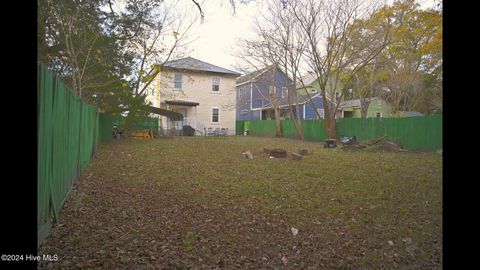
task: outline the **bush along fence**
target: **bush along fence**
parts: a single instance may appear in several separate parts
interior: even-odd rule
[[[78,96],[50,71],[41,64],[38,64],[37,87],[37,136],[38,141],[37,156],[37,222],[38,244],[39,246],[50,230],[52,223],[57,221],[59,210],[62,206],[75,181],[88,164],[99,142],[112,140],[112,125],[122,126],[125,122],[124,117],[102,114],[98,113],[97,108],[82,102]],[[158,119],[154,118],[143,117],[134,120],[131,125],[134,129],[151,129],[158,130]]]
[[[409,150],[436,150],[442,148],[442,115],[400,118],[343,118],[338,120],[336,124],[336,131],[338,138],[345,136],[356,136],[358,140],[362,141],[374,139],[386,135],[390,139],[402,145]],[[237,121],[236,124],[237,135],[242,135],[247,130],[249,135],[274,137],[275,132],[275,120],[256,120],[254,121]],[[321,141],[327,139],[327,133],[322,120],[302,120],[302,127],[306,141]],[[282,137],[297,138],[294,125],[292,120],[282,120],[281,125]]]

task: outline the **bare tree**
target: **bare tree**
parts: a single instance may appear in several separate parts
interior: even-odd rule
[[[367,65],[384,49],[388,42],[389,32],[389,24],[388,17],[359,38],[355,38],[355,32],[360,28],[354,27],[354,23],[361,23],[363,19],[368,18],[378,9],[376,5],[360,0],[326,0],[322,1],[306,0],[289,3],[288,8],[292,15],[297,21],[308,43],[305,55],[309,68],[315,73],[318,78],[324,106],[325,122],[328,137],[332,139],[336,138],[335,125],[336,114],[339,108],[340,101],[343,97],[355,75],[361,68]],[[337,102],[328,103],[327,98]],[[337,99],[336,92],[340,93]]]
[[[243,40],[240,45],[243,50],[239,57],[242,61],[254,66],[261,62],[264,65],[274,65],[293,81],[287,85],[287,93],[282,102],[288,104],[288,111],[293,122],[299,139],[304,140],[304,138],[299,111],[299,97],[297,94],[296,89],[301,79],[300,70],[303,52],[305,48],[306,44],[304,39],[297,35],[297,29],[294,20],[285,10],[285,3],[280,1],[270,2],[267,8],[270,11],[262,16],[261,21],[257,19],[255,25],[255,30],[259,37],[254,40]],[[267,98],[272,105],[277,117],[279,109],[274,104],[280,104],[282,100],[276,96]],[[280,119],[276,117],[278,128],[280,125]],[[291,109],[295,106],[295,110]]]
[[[183,14],[175,11],[175,7],[164,5],[158,7],[157,12],[152,12],[150,20],[145,20],[141,33],[131,40],[129,47],[139,55],[138,60],[135,64],[134,77],[133,76],[134,87],[133,91],[135,96],[142,96],[146,94],[146,91],[156,76],[161,70],[163,65],[170,60],[173,55],[181,54],[189,43],[188,37],[188,33],[193,24],[198,20],[198,16],[190,19]]]

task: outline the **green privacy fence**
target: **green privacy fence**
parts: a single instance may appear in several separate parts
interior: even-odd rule
[[[114,125],[120,126],[124,126],[124,121],[123,117],[119,115],[102,114],[101,113],[99,117],[100,129],[99,134],[100,138],[100,142],[104,142],[109,141],[113,139],[112,134],[112,129]]]
[[[107,141],[112,139],[112,129],[113,125],[125,126],[126,119],[118,115],[98,114],[96,108],[81,101],[79,97],[51,72],[41,64],[38,64],[37,87],[37,126],[38,146],[37,153],[38,157],[37,164],[37,205],[38,209],[37,220],[38,244],[42,242],[51,227],[52,222],[58,221],[58,213],[75,181],[88,164],[99,142]],[[138,117],[131,120],[131,129],[147,129],[158,130],[158,118]]]
[[[126,130],[127,122],[126,117],[122,117],[121,115],[101,114],[99,118],[100,126],[100,141],[104,142],[112,140],[112,129],[114,125],[119,126],[121,130]],[[156,134],[159,129],[159,119],[154,117],[136,117],[130,121],[131,123],[129,129],[132,130],[144,129],[148,129],[152,130]]]
[[[427,150],[442,149],[443,132],[442,131],[442,115],[435,115],[433,116],[412,117],[398,118],[368,118],[364,119],[358,118],[344,118],[338,121],[337,126],[337,136],[344,136],[342,135],[350,136],[355,135],[360,140],[367,140],[386,135],[391,139],[403,145],[406,149]]]
[[[323,121],[311,120],[302,120],[301,123],[304,136],[306,140],[313,141],[318,141],[326,139],[327,137],[326,129],[325,129]],[[297,137],[297,135],[293,120],[283,120],[281,123],[282,131],[282,135],[286,137],[295,138]]]
[[[136,117],[130,127],[131,130],[144,129],[150,129],[155,132],[158,131],[159,127],[159,120],[158,118],[150,117]]]
[[[242,135],[244,131],[248,131],[250,135],[259,136],[266,136],[273,137],[275,134],[275,120],[257,120],[253,121],[236,121],[236,135]],[[308,140],[316,141],[323,140],[327,138],[326,131],[323,124],[323,121],[311,120],[302,120],[301,123],[305,138]],[[296,138],[297,136],[296,130],[294,125],[293,120],[281,120],[281,128],[282,136],[292,138]]]
[[[244,130],[248,130],[250,135],[260,136],[264,136],[273,137],[275,134],[275,120],[263,120],[261,121],[245,121],[244,126]]]
[[[236,121],[236,128],[235,126],[236,135],[243,135],[245,129],[244,126],[245,121]]]
[[[432,116],[415,117],[399,118],[343,118],[337,121],[336,126],[336,132],[338,137],[345,136],[356,136],[359,141],[368,140],[386,135],[391,139],[403,145],[406,149],[415,150],[433,150],[442,148],[442,115],[436,115]],[[251,135],[258,136],[274,136],[275,132],[275,120],[257,120],[255,121],[237,121],[236,125],[237,129],[237,134],[242,134],[247,129]],[[304,135],[306,140],[315,141],[320,141],[326,139],[327,135],[323,121],[319,120],[301,120]],[[281,123],[282,136],[294,138],[297,137],[294,125],[292,120],[282,120]]]
[[[66,85],[43,66],[39,63],[37,80],[38,84],[37,118],[38,146],[37,153],[38,157],[37,166],[37,205],[38,209],[37,218],[38,239],[39,244],[46,235],[51,225],[51,221],[57,220],[59,210],[79,173],[86,167],[96,147],[99,138],[98,134],[99,124],[96,108],[82,102]]]

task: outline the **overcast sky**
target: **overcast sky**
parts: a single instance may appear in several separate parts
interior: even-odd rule
[[[259,4],[255,2],[247,4],[240,4],[236,6],[236,12],[234,15],[228,0],[209,0],[204,3],[202,7],[205,14],[205,19],[203,23],[197,23],[191,30],[191,38],[198,38],[191,44],[190,49],[193,50],[189,55],[193,57],[228,69],[233,69],[236,61],[232,53],[235,49],[236,43],[239,38],[255,36],[252,30],[254,15],[258,12]]]
[[[190,34],[191,38],[197,38],[189,47],[191,51],[190,56],[215,65],[230,69],[234,69],[237,62],[232,53],[235,49],[237,39],[255,35],[252,31],[253,23],[253,19],[258,12],[262,12],[260,1],[253,1],[247,4],[237,4],[236,9],[236,15],[232,14],[232,10],[228,0],[209,0],[203,2],[202,7],[205,14],[205,21],[201,24],[198,22],[191,30]],[[432,0],[417,1],[424,7],[433,7],[434,1]],[[197,11],[192,2],[192,12]]]

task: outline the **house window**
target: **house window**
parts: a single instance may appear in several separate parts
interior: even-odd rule
[[[182,76],[183,78],[182,74],[180,74],[176,73],[175,75],[174,73],[174,90],[182,90]]]
[[[288,97],[287,96],[288,91],[287,87],[282,87],[282,93],[281,97],[284,98]]]
[[[319,114],[321,119],[324,119],[324,109],[317,109],[317,110]]]
[[[269,89],[269,94],[271,95],[275,94],[276,90],[276,87],[274,86],[270,86]]]
[[[381,112],[376,112],[376,118],[381,118],[382,116]]]
[[[217,108],[212,108],[212,123],[219,123],[219,109]]]
[[[219,92],[220,78],[218,77],[213,77],[212,80],[212,91],[215,92]]]

